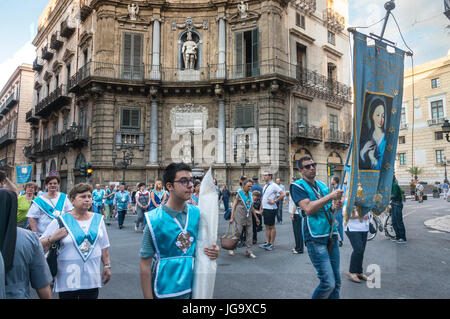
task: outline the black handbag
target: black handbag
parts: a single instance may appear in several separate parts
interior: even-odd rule
[[[58,251],[60,247],[60,241],[56,241],[58,242],[53,243],[51,247],[48,252],[47,258],[46,258],[52,277],[55,277],[57,273],[57,263]],[[64,227],[64,225],[60,217],[56,217],[60,228]]]

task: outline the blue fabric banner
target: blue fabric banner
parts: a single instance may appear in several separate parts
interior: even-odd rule
[[[386,44],[376,40],[374,45],[368,45],[366,35],[355,31],[354,35],[353,70],[354,92],[353,133],[349,187],[348,197],[343,211],[352,212],[355,207],[364,215],[371,211],[376,215],[381,214],[389,204],[392,184],[401,113],[403,86],[404,62],[404,51],[394,48],[388,52]]]
[[[32,165],[17,165],[16,168],[17,184],[22,184],[27,183],[31,181],[32,169]]]

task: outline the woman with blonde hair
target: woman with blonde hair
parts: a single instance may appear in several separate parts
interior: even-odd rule
[[[33,182],[29,182],[24,185],[24,189],[25,193],[26,194],[18,196],[17,220],[17,227],[26,228],[27,228],[28,224],[27,214],[33,200],[37,197],[33,194],[35,193],[37,189],[37,185]]]

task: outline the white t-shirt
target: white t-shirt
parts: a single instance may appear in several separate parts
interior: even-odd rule
[[[34,218],[38,219],[37,224],[37,228],[39,235],[42,235],[45,231],[47,227],[54,219],[50,217],[37,205],[33,201],[27,214],[27,218]],[[58,196],[56,198],[50,199],[45,194],[40,197],[52,207],[55,207],[59,199],[61,193],[58,192]],[[73,210],[74,208],[67,195],[64,203],[62,212],[63,214]]]
[[[61,240],[61,244],[58,257],[58,272],[55,280],[54,291],[57,292],[80,290],[97,288],[102,286],[101,279],[101,273],[100,266],[102,249],[108,248],[110,245],[104,221],[102,219],[96,244],[93,251],[85,264],[74,244],[70,234]],[[41,239],[49,237],[58,230],[59,225],[56,219],[51,222]],[[78,222],[82,230],[87,234],[93,218],[93,216],[88,220]]]
[[[346,231],[355,232],[365,232],[369,231],[369,223],[370,219],[364,219],[363,218],[362,223],[359,218],[354,218],[356,219],[349,219],[349,220],[346,227],[345,228]]]
[[[262,206],[263,209],[268,209],[272,210],[277,209],[277,207],[276,203],[272,204],[269,204],[269,200],[271,200],[275,201],[279,196],[277,196],[282,190],[277,184],[272,181],[270,183],[265,185],[263,189]]]

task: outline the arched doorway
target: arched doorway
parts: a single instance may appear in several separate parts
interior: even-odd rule
[[[329,179],[329,186],[331,183],[331,179],[333,176],[337,176],[341,182],[343,175],[344,166],[340,154],[334,151],[329,154],[329,155],[327,159],[327,163],[334,171],[328,179]]]
[[[293,176],[297,178],[301,178],[302,177],[299,171],[298,170],[299,160],[304,157],[307,156],[311,157],[313,160],[313,157],[309,150],[305,148],[299,148],[294,155],[293,162],[294,171],[293,172]]]
[[[60,188],[61,192],[67,193],[68,192],[67,187],[67,160],[64,156],[60,161],[59,170],[59,174],[61,181],[61,183]]]

